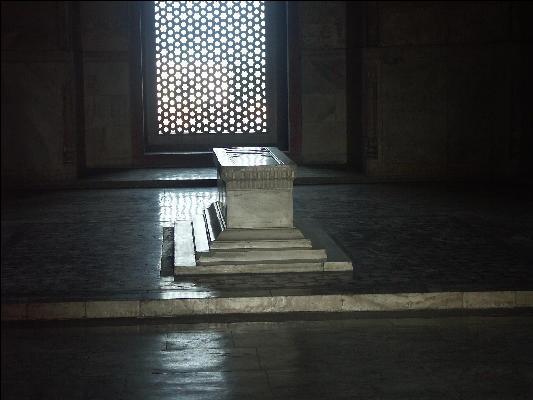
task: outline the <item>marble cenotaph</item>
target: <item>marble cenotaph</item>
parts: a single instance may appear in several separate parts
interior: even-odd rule
[[[204,215],[194,217],[192,221],[176,221],[174,235],[174,276],[206,274],[304,272],[353,270],[351,261],[329,262],[324,248],[314,248],[312,242],[293,224],[293,182],[295,178],[297,165],[276,147],[231,147],[213,149],[218,173],[218,201],[212,204],[204,211]]]

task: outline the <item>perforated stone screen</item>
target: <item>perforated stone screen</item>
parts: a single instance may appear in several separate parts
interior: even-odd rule
[[[267,133],[267,122],[265,32],[265,5],[263,1],[179,1],[173,2],[155,1],[155,17],[157,108],[158,134],[163,135],[180,134]]]

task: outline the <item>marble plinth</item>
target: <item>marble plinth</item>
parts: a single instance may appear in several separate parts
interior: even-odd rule
[[[348,258],[329,262],[325,248],[316,248],[293,223],[293,183],[296,172],[296,164],[277,148],[269,147],[214,148],[218,174],[219,200],[212,204],[205,210],[203,218],[196,218],[190,222],[178,221],[175,226],[175,276],[206,274],[305,272],[352,270],[352,265]]]

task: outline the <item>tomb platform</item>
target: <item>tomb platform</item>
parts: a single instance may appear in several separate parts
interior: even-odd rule
[[[353,270],[352,263],[325,233],[317,232],[317,228],[307,226],[305,231],[315,231],[308,234],[294,225],[293,216],[293,182],[295,178],[297,165],[276,147],[230,147],[213,149],[217,168],[218,200],[190,221],[176,221],[174,232],[174,276],[210,274],[344,271]],[[335,255],[335,260],[328,260],[328,254],[325,247]]]

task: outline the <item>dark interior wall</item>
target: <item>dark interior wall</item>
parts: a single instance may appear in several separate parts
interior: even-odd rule
[[[346,48],[346,1],[301,1],[299,5],[301,84],[302,118],[302,162],[309,164],[343,164],[347,162],[346,109],[346,81],[347,77]]]
[[[531,6],[525,2],[298,2],[300,30],[301,73],[302,131],[301,155],[304,162],[325,164],[350,162],[372,175],[441,176],[516,176],[527,168],[531,159],[531,65],[528,57],[531,52]],[[139,52],[132,30],[134,2],[2,2],[2,179],[20,182],[55,182],[72,180],[85,167],[129,167],[135,165],[136,112],[132,81],[136,76],[134,57]]]
[[[21,2],[2,2],[2,181],[12,183],[56,183],[74,180],[86,168],[129,167],[133,165],[132,134],[130,100],[131,96],[129,75],[130,69],[130,6],[129,2]]]
[[[87,168],[110,167],[130,167],[133,161],[131,114],[130,102],[131,98],[130,73],[130,51],[134,50],[131,45],[132,41],[130,37],[130,3],[125,1],[84,1],[79,3],[80,10],[81,43],[83,58],[85,136],[84,144]]]
[[[74,179],[76,171],[76,157],[75,78],[71,18],[70,7],[65,2],[1,2],[2,51],[1,62],[1,129],[2,181],[15,180],[22,183],[29,182],[58,182]]]
[[[504,177],[519,174],[522,161],[529,156],[526,143],[531,127],[525,121],[523,98],[531,73],[527,67],[525,54],[531,52],[531,42],[526,29],[531,23],[531,8],[527,3],[517,2],[367,2],[366,7],[366,30],[357,50],[362,56],[363,115],[362,140],[364,144],[364,162],[368,175],[442,176],[485,176]]]

